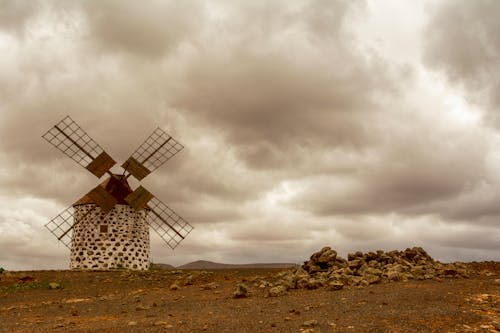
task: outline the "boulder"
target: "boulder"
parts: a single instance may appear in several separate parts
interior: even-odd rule
[[[238,284],[235,291],[233,293],[233,298],[245,298],[249,296],[249,293],[247,288],[246,285],[242,284]]]
[[[268,292],[268,296],[271,297],[276,297],[285,295],[287,292],[287,287],[282,285],[280,285],[270,289]]]
[[[337,256],[337,252],[333,250],[329,247],[327,247],[322,250],[321,254],[317,260],[317,263],[322,264],[333,263],[329,266],[332,266]]]
[[[334,291],[343,289],[344,285],[342,282],[338,281],[330,281],[326,287],[327,290]]]

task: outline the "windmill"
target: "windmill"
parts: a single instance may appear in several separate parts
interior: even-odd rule
[[[150,249],[149,228],[153,229],[168,246],[173,249],[192,231],[192,226],[142,186],[132,190],[127,180],[131,175],[140,181],[163,164],[181,150],[183,146],[158,127],[132,154],[122,165],[123,173],[119,174],[112,173],[110,169],[117,163],[76,123],[68,115],[45,133],[42,137],[77,163],[99,178],[107,174],[108,178],[54,218],[44,225],[55,237],[71,250],[70,261],[70,269],[103,269],[124,268],[141,270],[149,268],[150,258]]]

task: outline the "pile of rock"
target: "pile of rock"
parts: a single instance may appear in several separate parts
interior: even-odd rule
[[[283,294],[285,289],[308,289],[325,288],[331,290],[338,290],[348,286],[367,286],[372,284],[385,283],[396,281],[454,278],[467,278],[471,273],[463,263],[443,264],[435,260],[427,254],[425,250],[420,247],[416,247],[402,251],[385,252],[381,250],[366,253],[358,252],[348,254],[347,260],[338,256],[336,251],[327,246],[313,254],[301,267],[279,273],[276,281],[269,290],[269,296],[278,296]]]

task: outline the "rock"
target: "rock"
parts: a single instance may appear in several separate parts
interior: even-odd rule
[[[319,325],[317,320],[313,319],[314,320],[309,320],[304,322],[301,326],[301,328],[313,328],[318,326]]]
[[[375,268],[370,267],[366,269],[365,274],[373,275],[378,276],[382,276],[383,272],[382,270]]]
[[[358,284],[358,286],[365,287],[369,285],[370,283],[365,279],[361,279]]]
[[[380,276],[373,275],[369,275],[365,277],[365,278],[369,285],[373,284],[377,284],[381,282],[381,280]]]
[[[444,267],[444,274],[446,275],[455,276],[458,272],[456,266],[452,264],[449,264]]]
[[[57,289],[61,289],[61,285],[60,284],[55,282],[51,282],[50,284],[49,282],[49,289],[53,289],[51,290]]]
[[[29,282],[31,282],[35,280],[35,278],[31,276],[27,275],[25,275],[21,277],[20,276],[19,280],[24,283]]]
[[[354,273],[349,267],[345,267],[342,271],[343,274],[348,275],[353,275]]]
[[[268,293],[268,296],[272,297],[276,297],[285,295],[287,292],[287,287],[282,285],[280,285],[270,289]]]
[[[218,288],[219,285],[217,283],[213,282],[209,283],[208,283],[201,286],[201,289],[204,290],[214,290],[214,289]]]
[[[293,277],[289,277],[285,278],[280,281],[279,280],[279,285],[285,286],[288,289],[294,289],[296,286],[295,279],[294,281]]]
[[[400,281],[402,278],[400,272],[396,271],[390,271],[386,273],[389,281]]]
[[[137,326],[138,323],[135,321],[131,321],[126,325],[131,326]]]
[[[494,275],[495,274],[491,271],[486,269],[481,271],[480,270],[479,275],[481,275],[489,277]]]
[[[351,276],[349,280],[348,279],[348,284],[352,286],[360,285],[363,280],[363,278],[359,276]]]
[[[309,283],[309,279],[306,277],[302,277],[304,278],[300,278],[296,283],[296,288],[301,289],[307,288],[307,287]]]
[[[316,289],[321,287],[327,283],[327,281],[323,279],[314,278],[310,278],[307,283],[306,289]]]
[[[170,286],[170,290],[179,290],[180,288],[180,286],[178,284],[174,283]]]
[[[184,286],[193,285],[194,276],[193,275],[189,275],[182,281],[182,285]]]
[[[153,325],[156,326],[163,326],[168,325],[168,323],[164,321],[155,321]]]
[[[304,268],[310,273],[320,272],[324,269],[320,267],[320,266],[313,262],[310,262],[306,264]]]
[[[364,262],[358,259],[354,259],[349,261],[348,262],[348,267],[351,269],[356,269],[362,266],[363,263]]]
[[[334,291],[343,289],[344,285],[342,282],[337,281],[333,281],[329,283],[328,284],[326,288],[327,290]]]
[[[234,293],[233,292],[233,297],[236,298],[245,298],[249,296],[249,293],[247,287],[243,284],[238,284]]]
[[[337,252],[333,250],[329,247],[326,247],[322,249],[321,254],[317,260],[317,262],[321,264],[325,264],[331,262],[333,263],[335,261],[337,254]]]
[[[389,252],[378,250],[374,252],[363,253],[359,251],[348,254],[348,260],[338,257],[337,252],[328,247],[323,247],[320,251],[313,253],[308,261],[304,262],[302,267],[279,273],[276,279],[276,285],[284,286],[288,289],[301,288],[315,289],[324,286],[331,291],[346,285],[353,286],[366,286],[383,282],[404,281],[411,279],[423,280],[428,279],[437,279],[447,277],[469,277],[472,272],[466,264],[456,263],[444,265],[430,257],[421,247],[408,248],[403,251],[394,250]]]
[[[492,324],[494,328],[498,331],[500,331],[500,321],[493,321]]]

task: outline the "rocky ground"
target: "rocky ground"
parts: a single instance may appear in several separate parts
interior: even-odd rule
[[[333,249],[326,247],[316,253],[301,267],[284,270],[259,269],[202,271],[198,270],[153,270],[140,272],[122,271],[97,271],[93,272],[57,271],[5,272],[0,274],[0,332],[495,332],[500,331],[500,262],[442,264],[434,260],[421,248],[414,248],[403,251],[356,253],[350,254],[347,259],[340,258]]]

